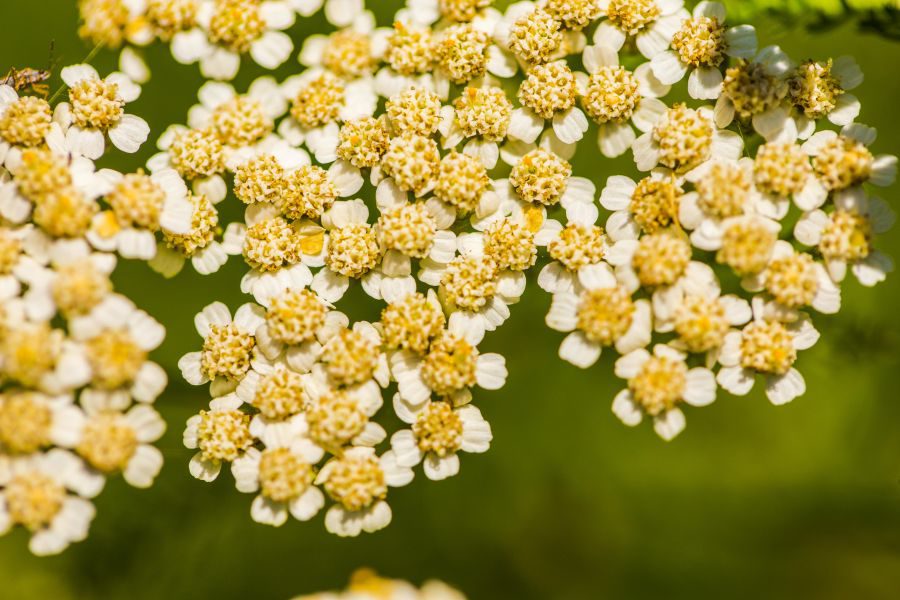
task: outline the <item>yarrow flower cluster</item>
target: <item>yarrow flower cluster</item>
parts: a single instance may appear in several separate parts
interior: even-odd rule
[[[389,599],[420,600],[465,600],[466,596],[457,590],[438,580],[428,580],[419,588],[406,581],[383,577],[368,569],[360,569],[353,573],[345,590],[324,592],[297,596],[293,600],[380,600]]]
[[[108,169],[96,169],[94,163],[111,147],[133,154],[146,139],[149,129],[143,119],[125,114],[125,105],[140,93],[140,88],[121,72],[101,78],[93,68],[84,64],[65,67],[60,74],[67,87],[68,101],[53,105],[37,95],[19,95],[14,87],[0,84],[0,536],[18,526],[31,532],[29,548],[36,555],[56,554],[86,537],[96,510],[90,500],[102,492],[106,479],[120,474],[132,487],[149,488],[163,464],[163,455],[154,445],[167,426],[152,405],[168,383],[165,371],[148,357],[164,340],[166,329],[130,300],[114,291],[111,279],[118,257],[147,260],[154,257],[158,238],[187,232],[191,213],[186,185],[174,171],[121,173]]]
[[[687,411],[713,403],[720,390],[743,396],[760,380],[771,403],[789,403],[807,389],[797,358],[819,339],[812,315],[838,313],[848,272],[865,286],[876,285],[894,267],[875,242],[893,223],[893,213],[872,191],[895,182],[897,157],[875,154],[876,130],[857,122],[862,71],[850,57],[794,62],[776,45],[759,49],[753,27],[727,24],[724,5],[703,0],[689,12],[681,0],[550,0],[515,2],[502,12],[489,0],[409,0],[390,27],[380,27],[359,0],[326,0],[324,13],[337,30],[305,38],[299,52],[300,70],[283,81],[263,75],[242,92],[224,81],[233,78],[245,53],[269,70],[285,62],[294,46],[284,29],[322,6],[322,0],[150,0],[130,2],[82,0],[83,36],[122,51],[123,71],[142,71],[133,48],[160,38],[180,62],[199,62],[205,82],[185,122],[163,131],[146,173],[120,175],[92,169],[107,141],[129,153],[146,137],[146,128],[124,111],[139,89],[125,74],[100,78],[86,67],[69,68],[70,101],[52,109],[37,99],[0,95],[0,155],[12,179],[1,188],[0,213],[10,224],[0,254],[9,309],[41,314],[5,320],[13,333],[58,311],[73,323],[55,353],[30,350],[37,341],[55,349],[53,334],[27,334],[1,367],[26,389],[69,393],[87,381],[56,386],[68,348],[121,355],[123,312],[98,299],[87,309],[55,288],[75,252],[54,260],[53,240],[79,238],[86,259],[105,274],[112,268],[93,254],[113,251],[145,260],[168,277],[189,262],[201,275],[217,271],[234,255],[247,265],[239,287],[253,299],[232,311],[220,301],[209,304],[194,319],[202,344],[178,362],[184,379],[209,390],[209,405],[188,421],[184,434],[193,477],[210,482],[229,469],[240,492],[254,495],[249,510],[254,521],[275,526],[323,513],[326,530],[345,537],[380,530],[392,520],[388,490],[411,483],[419,466],[427,479],[441,480],[459,473],[462,453],[485,453],[493,438],[475,391],[501,389],[508,374],[503,356],[480,349],[485,336],[505,323],[527,288],[527,272],[551,298],[545,324],[564,335],[558,356],[579,368],[591,368],[609,348],[623,389],[612,400],[612,412],[630,427],[648,418],[659,436],[670,441],[684,429]],[[612,157],[632,154],[634,173],[609,177],[601,189],[572,167],[577,150]],[[355,283],[383,309],[377,322],[353,321],[337,307]],[[96,360],[92,388],[118,389],[136,380]],[[226,224],[217,207],[233,195],[244,218]],[[686,78],[685,102],[664,100]],[[22,303],[21,292],[42,300]]]

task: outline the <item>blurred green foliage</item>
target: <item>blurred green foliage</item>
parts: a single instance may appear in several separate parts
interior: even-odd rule
[[[249,519],[250,496],[235,493],[229,475],[210,485],[194,481],[186,470],[191,451],[181,446],[182,423],[208,401],[204,390],[183,385],[175,367],[178,357],[199,345],[191,317],[216,298],[234,307],[245,301],[236,285],[244,266],[235,259],[220,273],[203,279],[188,271],[166,282],[140,264],[122,263],[116,285],[168,326],[169,338],[154,357],[170,371],[171,385],[157,405],[170,426],[161,444],[167,463],[154,489],[139,492],[114,479],[97,501],[98,512],[89,539],[56,558],[30,557],[21,530],[0,540],[0,599],[285,598],[297,593],[340,586],[360,565],[417,581],[436,576],[460,587],[474,599],[726,598],[897,598],[900,577],[900,276],[870,291],[848,281],[840,316],[816,318],[824,339],[799,360],[810,387],[807,394],[786,407],[772,407],[758,390],[746,398],[721,397],[712,407],[688,411],[688,429],[673,443],[660,442],[649,426],[628,430],[609,412],[610,402],[622,383],[612,376],[610,355],[590,371],[579,371],[556,358],[560,337],[542,324],[550,300],[533,282],[509,323],[486,340],[486,348],[506,355],[511,377],[503,391],[477,394],[476,401],[494,427],[495,443],[487,455],[464,457],[460,476],[438,484],[423,479],[390,494],[395,521],[383,532],[347,541],[326,534],[320,518],[272,530]],[[895,112],[900,96],[893,60],[900,60],[900,46],[847,24],[817,35],[765,14],[755,18],[763,43],[779,43],[798,59],[853,53],[866,71],[861,120],[879,128],[878,152],[900,153],[900,123]],[[51,38],[63,65],[78,61],[90,50],[75,37],[76,13],[73,0],[4,0],[0,5],[0,66],[44,66]],[[177,65],[161,46],[147,52],[154,76],[133,108],[153,126],[152,140],[170,123],[183,122],[201,79],[195,67]],[[576,172],[602,182],[613,173],[633,173],[631,159],[605,160],[586,142],[575,163]],[[153,151],[152,142],[136,157],[118,157],[103,164],[121,169],[138,167]],[[298,46],[306,33],[323,30],[324,20],[318,15],[292,29]],[[358,296],[350,305],[356,316],[374,318],[374,308]],[[900,257],[900,237],[889,233],[881,249]],[[103,71],[114,69],[114,57],[104,52],[93,62]],[[803,10],[810,3],[769,1],[752,3]],[[245,64],[237,84],[240,89],[260,72]],[[377,0],[381,18],[397,6],[396,0]],[[884,194],[896,208],[900,193],[895,187]],[[814,2],[818,8],[837,7],[837,2]],[[299,70],[292,61],[278,75]],[[730,2],[745,12],[751,2]]]

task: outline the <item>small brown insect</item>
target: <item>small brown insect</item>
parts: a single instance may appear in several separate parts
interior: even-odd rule
[[[45,82],[50,79],[51,75],[56,63],[54,59],[55,41],[51,41],[49,50],[48,69],[36,69],[28,67],[22,69],[10,68],[6,75],[0,81],[0,85],[8,85],[14,88],[18,92],[29,91],[46,99],[49,94],[49,85]]]
[[[3,79],[0,79],[0,85],[8,85],[14,88],[18,92],[28,90],[44,98],[48,97],[49,91],[49,86],[45,83],[51,76],[50,70],[41,70],[30,68],[19,69],[11,68]]]

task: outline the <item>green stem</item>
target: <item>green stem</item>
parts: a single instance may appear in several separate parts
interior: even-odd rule
[[[81,62],[83,64],[89,64],[91,60],[93,60],[99,52],[102,47],[102,43],[97,43],[88,54]],[[59,97],[66,88],[65,82],[53,93],[48,102],[52,105]]]

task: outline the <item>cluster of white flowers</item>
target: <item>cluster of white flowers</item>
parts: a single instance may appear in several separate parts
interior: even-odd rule
[[[137,98],[141,88],[121,72],[102,79],[90,65],[72,65],[61,70],[69,99],[54,106],[37,95],[19,95],[13,87],[0,85],[0,536],[19,525],[31,532],[30,550],[37,555],[55,554],[86,537],[95,510],[90,500],[102,491],[106,478],[120,473],[132,487],[150,487],[163,464],[162,453],[153,445],[165,432],[165,422],[152,406],[167,384],[167,374],[147,356],[163,342],[166,329],[128,299],[114,292],[111,279],[118,257],[147,260],[155,256],[157,235],[188,231],[191,213],[187,188],[175,171],[124,174],[94,166],[111,145],[133,154],[146,139],[150,129],[142,119],[124,113],[126,103]]]
[[[361,569],[353,573],[346,589],[341,591],[334,591],[298,596],[293,600],[466,600],[465,595],[441,581],[433,580],[426,581],[420,589],[406,581],[382,577],[367,569]]]
[[[92,171],[107,139],[129,153],[146,137],[146,125],[122,111],[137,89],[124,74],[102,80],[86,66],[64,71],[72,102],[53,111],[34,100],[4,99],[0,128],[9,173],[0,202],[11,240],[30,240],[29,216],[46,237],[83,237],[79,247],[149,260],[153,269],[172,277],[188,260],[201,275],[215,272],[232,256],[242,256],[248,268],[239,285],[253,300],[234,311],[215,301],[194,318],[203,347],[182,357],[179,366],[189,384],[209,384],[209,407],[189,420],[184,435],[193,476],[211,482],[227,463],[239,491],[252,494],[251,518],[273,526],[314,517],[327,504],[325,527],[342,537],[379,530],[391,522],[387,488],[409,484],[419,463],[427,479],[442,480],[460,471],[460,452],[486,452],[492,430],[473,403],[473,388],[500,389],[508,376],[504,358],[478,349],[486,334],[503,325],[526,289],[526,272],[537,272],[537,286],[553,296],[546,325],[565,334],[558,355],[581,369],[595,365],[604,346],[616,349],[615,375],[626,382],[611,409],[628,426],[650,417],[659,436],[672,440],[685,426],[684,406],[708,406],[720,390],[745,395],[762,374],[769,400],[781,405],[804,393],[806,384],[794,363],[818,338],[810,313],[837,313],[847,269],[865,286],[881,282],[893,264],[873,246],[894,216],[870,188],[894,183],[897,158],[872,154],[876,131],[857,122],[862,72],[850,57],[795,63],[778,47],[759,48],[752,26],[727,26],[722,4],[702,1],[689,13],[682,0],[547,0],[516,2],[499,11],[490,0],[409,0],[390,27],[380,27],[359,0],[329,0],[323,5],[335,32],[307,37],[299,51],[301,72],[282,81],[263,75],[241,93],[230,84],[245,53],[269,70],[285,62],[294,46],[284,29],[324,4],[315,0],[82,0],[83,35],[110,47],[125,47],[120,62],[138,80],[149,73],[132,48],[161,38],[180,62],[199,62],[207,79],[184,124],[165,130],[145,174],[116,175]],[[64,268],[23,241],[8,261],[13,299],[22,280],[53,309],[51,289]],[[613,175],[600,191],[569,162],[580,151],[614,158],[630,152],[640,179]],[[336,307],[354,281],[384,308],[378,322],[354,322]],[[104,305],[69,332],[74,344],[129,321]],[[231,195],[245,206],[243,222],[221,223],[217,205]],[[379,422],[386,393],[394,416],[409,426],[389,434]],[[17,263],[23,254],[47,276],[23,277]],[[665,103],[669,91],[686,78],[686,102]],[[110,210],[87,210],[99,196]],[[594,128],[597,146],[581,141]]]

